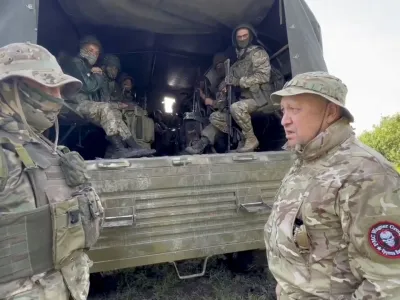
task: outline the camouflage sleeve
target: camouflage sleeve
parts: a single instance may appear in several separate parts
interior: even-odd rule
[[[5,149],[1,151],[3,151],[5,159],[8,169],[8,175],[5,181],[4,188],[0,192],[0,212],[16,212],[32,210],[36,207],[35,200],[29,180],[25,172],[23,171],[21,162],[17,155],[13,152]]]
[[[261,84],[269,82],[270,80],[271,67],[269,57],[267,53],[264,49],[259,49],[251,52],[251,58],[253,66],[253,74],[249,76],[240,78],[239,84],[243,88],[248,88],[255,84]]]
[[[357,279],[362,281],[351,299],[398,299],[400,292],[400,175],[393,170],[379,173],[375,170],[369,171],[364,170],[351,175],[339,193],[339,212],[345,239],[347,239],[349,260],[352,272]]]

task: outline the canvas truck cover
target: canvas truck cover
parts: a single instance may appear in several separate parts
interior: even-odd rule
[[[292,73],[292,77],[298,74],[313,71],[328,71],[323,55],[322,41],[321,34],[321,30],[319,25],[313,14],[304,0],[284,0],[285,16],[289,47]]]
[[[157,0],[121,0],[117,1],[99,0],[50,0],[58,3],[58,6],[74,25],[80,35],[86,34],[82,28],[88,28],[105,25],[123,28],[141,29],[163,34],[175,34],[199,36],[220,33],[228,34],[238,23],[251,22],[263,36],[268,37],[281,49],[288,42],[292,67],[292,75],[309,71],[327,71],[322,50],[321,31],[317,21],[304,0],[221,0],[217,2],[209,0],[170,0],[161,2]],[[0,5],[0,47],[12,42],[37,41],[38,8],[45,9],[49,0],[25,0],[1,0]],[[189,44],[184,48],[190,48]]]
[[[8,44],[18,42],[28,42],[37,43],[38,5],[40,0],[0,0],[0,48]]]

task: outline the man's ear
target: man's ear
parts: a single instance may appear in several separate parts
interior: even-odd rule
[[[336,121],[341,118],[342,114],[342,112],[341,107],[333,103],[329,102],[328,104],[327,111],[327,122],[330,124],[334,123]]]

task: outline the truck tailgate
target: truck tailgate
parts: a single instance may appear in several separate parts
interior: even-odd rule
[[[97,190],[104,206],[106,217],[105,226],[97,243],[89,252],[89,256],[94,262],[91,272],[106,271],[131,267],[247,250],[264,248],[263,231],[275,194],[283,177],[292,163],[289,152],[278,151],[243,154],[236,153],[170,157],[161,157],[120,160],[99,160],[89,161],[88,165],[93,184]],[[245,204],[254,203],[247,208]]]

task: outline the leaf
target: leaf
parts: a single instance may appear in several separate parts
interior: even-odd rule
[[[371,131],[364,131],[359,137],[360,141],[374,149],[379,152],[388,159],[388,160],[396,165],[399,172],[400,172],[400,113],[394,114],[396,115],[382,117],[379,125],[375,125]]]

